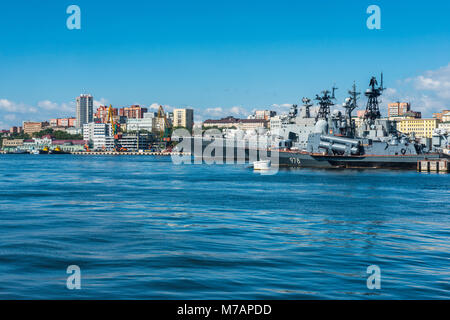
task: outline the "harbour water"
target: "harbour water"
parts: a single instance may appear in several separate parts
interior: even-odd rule
[[[359,170],[318,170],[300,169],[282,170],[275,175],[262,175],[242,165],[174,165],[169,157],[137,156],[16,155],[0,155],[0,299],[340,299],[450,299],[450,175],[418,173],[411,171]],[[81,269],[81,290],[68,290],[66,286],[68,265],[78,265]],[[381,269],[381,289],[367,289],[367,268],[375,264]]]

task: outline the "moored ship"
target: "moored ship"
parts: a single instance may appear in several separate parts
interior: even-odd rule
[[[371,78],[369,86],[365,94],[368,99],[363,121],[357,129],[352,116],[352,111],[357,108],[357,101],[359,94],[354,85],[343,105],[345,114],[338,110],[330,111],[330,107],[333,106],[334,91],[331,97],[328,91],[324,91],[322,96],[316,96],[319,106],[313,131],[308,136],[305,149],[285,148],[279,150],[279,166],[302,167],[337,168],[374,168],[415,169],[419,160],[435,160],[450,157],[441,150],[443,142],[448,145],[448,139],[439,136],[433,137],[430,147],[417,142],[414,136],[408,136],[397,131],[393,122],[386,119],[381,119],[378,99],[384,90],[382,76],[380,87],[375,77]]]
[[[63,151],[60,147],[56,147],[56,148],[50,151],[49,153],[52,154],[68,154],[68,152]]]

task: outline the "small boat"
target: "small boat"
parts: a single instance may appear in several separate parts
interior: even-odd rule
[[[254,170],[269,170],[271,165],[271,161],[269,160],[259,160],[261,161],[257,161],[253,162],[253,166]]]
[[[10,153],[15,154],[28,154],[29,152],[27,150],[17,149],[14,151]]]
[[[39,150],[31,150],[30,153],[31,154],[35,155],[40,154]]]

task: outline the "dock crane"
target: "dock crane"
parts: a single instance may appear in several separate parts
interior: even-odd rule
[[[170,137],[172,126],[168,119],[167,119],[166,115],[162,106],[160,104],[160,106],[157,113],[157,117],[159,126],[160,136],[160,141],[166,146],[168,142],[172,141]]]
[[[109,109],[108,107],[107,123],[110,123],[112,128],[113,134],[115,139],[117,139],[117,136],[119,132],[120,126],[120,124],[115,121],[114,118],[112,105],[110,103]]]
[[[107,122],[107,123],[111,124],[112,131],[114,138],[114,150],[120,152],[124,152],[128,151],[128,150],[117,143],[119,136],[120,125],[114,118],[114,114],[113,109],[111,104],[108,109]]]

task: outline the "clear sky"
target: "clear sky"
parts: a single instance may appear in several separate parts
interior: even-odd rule
[[[363,90],[371,76],[384,72],[387,91],[384,101],[410,100],[414,108],[429,114],[450,105],[450,0],[409,1],[339,0],[292,1],[178,0],[150,1],[139,0],[117,1],[73,0],[69,1],[5,0],[0,3],[0,128],[19,123],[24,119],[44,120],[50,117],[74,115],[74,98],[81,93],[91,93],[98,103],[110,103],[117,107],[138,103],[147,106],[156,103],[174,107],[194,107],[197,119],[227,115],[244,115],[257,108],[285,109],[288,104],[299,103],[303,96],[311,97],[336,83],[338,102],[342,102],[353,81]],[[81,30],[68,30],[66,9],[71,3],[81,7]],[[381,10],[381,30],[369,30],[366,25],[368,5],[377,4]]]

